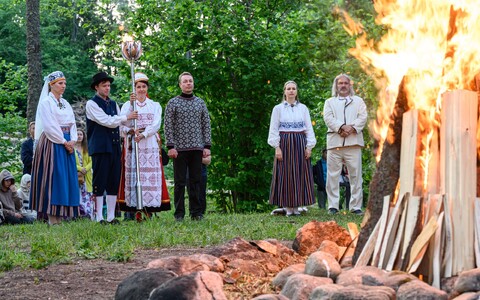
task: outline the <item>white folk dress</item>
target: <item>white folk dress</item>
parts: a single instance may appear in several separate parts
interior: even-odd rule
[[[145,138],[141,139],[138,144],[139,171],[140,181],[142,189],[143,206],[147,208],[158,208],[161,206],[162,192],[162,172],[160,156],[160,150],[158,141],[159,137],[157,133],[160,130],[162,111],[160,104],[147,98],[143,103],[137,101],[137,109],[138,113],[137,128],[141,129]],[[125,155],[125,198],[126,206],[131,207],[137,207],[136,187],[136,172],[135,149],[132,142],[133,135],[127,135],[128,131],[134,128],[133,120],[128,122],[126,126],[121,126],[121,132],[126,141]],[[127,115],[134,109],[128,101],[122,106],[121,115]]]

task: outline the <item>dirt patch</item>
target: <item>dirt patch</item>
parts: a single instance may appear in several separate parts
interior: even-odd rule
[[[140,250],[136,252],[133,259],[127,263],[112,262],[100,259],[84,260],[79,260],[69,264],[53,265],[40,270],[32,269],[23,270],[18,268],[7,272],[0,273],[0,299],[109,299],[113,299],[116,291],[117,285],[125,278],[135,272],[144,269],[150,261],[159,258],[171,256],[184,256],[199,253],[204,253],[209,248],[170,248],[158,250]]]

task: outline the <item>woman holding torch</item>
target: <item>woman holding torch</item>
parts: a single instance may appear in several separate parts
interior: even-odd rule
[[[155,102],[148,98],[147,94],[149,85],[147,76],[142,73],[135,73],[134,79],[135,89],[136,93],[132,93],[130,97],[130,102],[126,102],[122,107],[121,111],[121,115],[126,115],[133,111],[133,102],[135,102],[138,113],[137,126],[137,130],[134,130],[134,123],[131,122],[125,125],[121,126],[121,132],[125,139],[125,164],[124,168],[125,188],[125,205],[122,209],[128,211],[133,211],[137,210],[137,194],[136,183],[137,179],[136,160],[138,156],[138,175],[140,180],[143,205],[143,210],[149,213],[164,210],[161,206],[162,200],[162,170],[160,156],[160,150],[158,141],[159,137],[157,133],[160,129],[161,123],[162,109],[159,103]],[[138,147],[133,147],[133,142],[137,143]],[[139,149],[136,156],[135,153],[135,148]]]

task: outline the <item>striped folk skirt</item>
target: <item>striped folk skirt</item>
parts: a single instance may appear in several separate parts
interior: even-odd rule
[[[38,212],[38,219],[46,218],[46,214],[61,217],[69,217],[74,218],[79,216],[79,203],[80,199],[77,171],[75,157],[74,153],[68,153],[63,145],[52,143],[43,132],[35,149],[32,171],[30,202],[30,207]],[[64,131],[64,137],[68,142],[70,139],[70,133]]]
[[[280,147],[282,152],[283,160],[279,161],[275,158],[274,163],[269,202],[280,207],[298,207],[311,205],[315,203],[313,173],[310,159],[305,159],[306,135],[302,132],[280,132]]]

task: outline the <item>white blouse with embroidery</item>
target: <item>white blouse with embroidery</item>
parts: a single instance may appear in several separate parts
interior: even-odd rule
[[[47,138],[54,143],[58,144],[62,144],[66,141],[63,135],[61,127],[70,127],[70,141],[77,141],[77,130],[75,120],[75,116],[72,108],[66,100],[62,98],[59,101],[55,99],[53,94],[50,92],[48,96],[40,99],[37,109],[37,118],[41,118],[42,127],[39,131],[45,133]],[[37,139],[40,137],[34,137]]]
[[[290,104],[286,101],[283,102],[275,106],[272,112],[268,140],[269,145],[275,148],[279,147],[280,141],[280,132],[305,132],[307,143],[306,147],[310,150],[314,148],[316,141],[308,108],[303,104],[297,101],[293,104]]]

